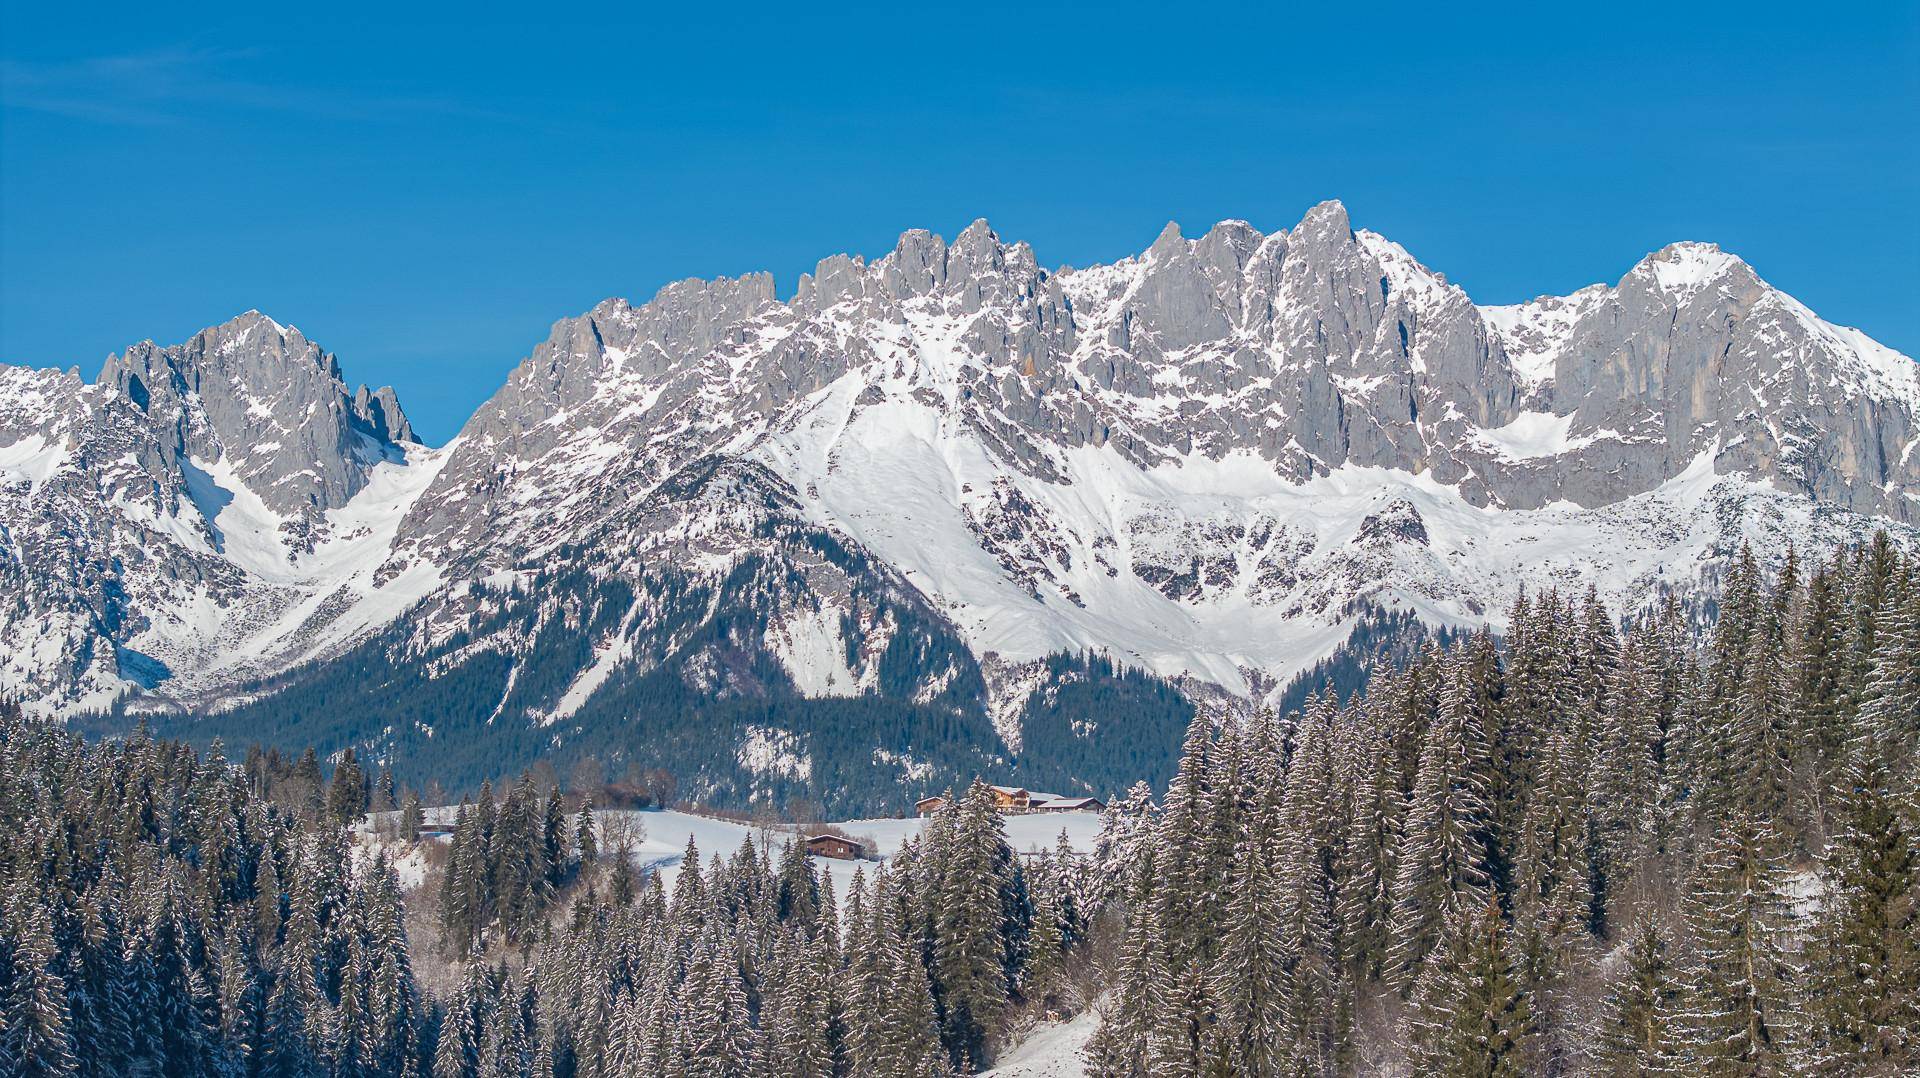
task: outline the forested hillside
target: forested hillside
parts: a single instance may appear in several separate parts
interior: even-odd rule
[[[1113,803],[1094,849],[1017,855],[986,787],[975,785],[842,893],[776,828],[732,851],[687,850],[670,885],[633,862],[631,821],[528,777],[459,809],[450,841],[423,839],[420,800],[354,761],[249,753],[240,766],[144,735],[97,746],[8,710],[0,731],[0,1074],[538,1076],[936,1076],[985,1069],[1037,1021],[1097,1014],[1085,1065],[1095,1075],[1904,1074],[1920,1064],[1920,561],[1882,542],[1769,578],[1748,556],[1737,560],[1704,636],[1670,605],[1619,625],[1595,597],[1524,596],[1503,641],[1483,633],[1431,645],[1348,701],[1322,692],[1298,714],[1195,718],[1178,775],[1158,805],[1145,785]],[[372,831],[347,829],[367,808],[397,808]],[[415,886],[406,890],[387,857],[404,852]]]
[[[1346,709],[1321,696],[1296,720],[1194,728],[1163,811],[1124,846],[1127,925],[1092,1055],[1096,1074],[1900,1074],[1920,1066],[1920,921],[1916,921],[1916,747],[1920,745],[1920,584],[1915,563],[1880,543],[1804,573],[1794,562],[1771,583],[1744,557],[1729,576],[1711,638],[1698,650],[1671,606],[1619,633],[1599,604],[1539,595],[1516,606],[1505,647],[1484,634],[1423,654]]]
[[[58,728],[23,720],[16,709],[0,718],[0,1068],[7,1075],[181,1076],[357,1074],[419,1076],[434,1030],[434,1006],[423,998],[413,974],[399,882],[380,858],[358,858],[337,816],[320,808],[302,813],[269,801],[215,751],[202,759],[184,745],[135,736],[118,744],[89,746]],[[335,807],[354,813],[360,807],[343,798]]]

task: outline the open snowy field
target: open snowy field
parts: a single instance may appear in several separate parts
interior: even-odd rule
[[[1089,1011],[1065,1022],[1045,1024],[1036,1027],[997,1060],[993,1069],[982,1072],[979,1078],[1082,1078],[1087,1072],[1081,1053],[1099,1027],[1099,1018],[1095,1012]]]
[[[717,853],[730,856],[746,838],[761,843],[764,832],[751,824],[669,810],[608,813],[601,815],[634,817],[647,831],[638,853],[648,872],[659,871],[670,890],[691,836],[704,862]],[[1076,852],[1090,851],[1100,828],[1100,817],[1092,812],[1004,816],[1009,844],[1017,853],[1053,848],[1064,830]],[[870,855],[884,860],[897,852],[908,838],[918,835],[927,821],[921,818],[848,820],[835,825],[870,846]],[[836,892],[843,896],[855,872],[863,868],[869,877],[877,865],[872,861],[852,861],[814,857],[815,868],[834,882]],[[775,853],[791,838],[786,832],[769,832]]]
[[[690,837],[705,863],[715,854],[730,856],[748,838],[758,844],[769,839],[775,855],[794,836],[787,830],[764,830],[754,824],[671,810],[602,810],[597,813],[603,832],[611,819],[630,819],[645,830],[636,850],[640,863],[649,872],[660,872],[669,891],[678,873]],[[1090,852],[1102,820],[1096,813],[1022,814],[1003,817],[1010,846],[1019,854],[1055,847],[1063,831],[1075,852]],[[927,821],[921,818],[883,818],[843,821],[834,825],[869,846],[869,857],[883,860],[895,854],[908,838],[918,835]],[[837,893],[843,896],[855,872],[863,867],[870,876],[877,865],[876,860],[854,861],[814,857],[815,868],[834,883]],[[426,818],[435,825],[450,826],[457,808],[451,805],[428,809]],[[408,886],[418,886],[418,877],[403,879]]]

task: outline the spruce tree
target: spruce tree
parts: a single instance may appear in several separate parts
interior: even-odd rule
[[[569,827],[559,789],[551,786],[543,803],[544,812],[540,837],[540,853],[545,872],[545,884],[542,898],[550,897],[552,891],[564,883],[572,858],[572,832]]]
[[[1486,868],[1486,838],[1490,821],[1485,793],[1487,762],[1478,704],[1463,664],[1456,662],[1448,675],[1442,706],[1424,741],[1398,860],[1390,934],[1389,967],[1402,984],[1411,985],[1452,911],[1478,909],[1488,893],[1489,878]]]
[[[398,832],[401,839],[408,842],[418,842],[425,823],[425,811],[417,793],[409,790],[404,799],[400,812]]]
[[[0,929],[0,958],[6,958],[8,969],[0,972],[0,1058],[18,1075],[63,1078],[78,1072],[66,983],[60,972],[59,955],[45,908],[39,900],[18,889],[4,901],[7,925]]]
[[[1141,851],[1140,870],[1135,875],[1128,901],[1128,913],[1115,968],[1111,971],[1112,992],[1100,1002],[1102,1020],[1087,1050],[1090,1069],[1101,1078],[1144,1078],[1151,1073],[1150,1043],[1158,1012],[1159,990],[1166,980],[1163,944],[1158,919],[1160,907],[1152,893],[1159,876],[1154,870],[1154,849],[1150,846]]]
[[[1920,584],[1910,567],[1888,582],[1883,605],[1876,621],[1875,642],[1871,655],[1871,676],[1865,680],[1857,739],[1862,742],[1861,751],[1874,753],[1893,766],[1909,765],[1920,750]]]
[[[1783,869],[1773,851],[1780,843],[1764,824],[1737,810],[1709,847],[1691,879],[1682,909],[1689,936],[1689,952],[1678,968],[1683,1002],[1676,1018],[1676,1040],[1684,1054],[1712,1071],[1729,1073],[1770,1072],[1784,1069],[1795,1037],[1794,966],[1786,947],[1791,909],[1783,891]]]
[[[1669,1027],[1679,994],[1670,957],[1667,932],[1656,918],[1647,915],[1634,925],[1626,941],[1627,946],[1618,970],[1609,983],[1602,1002],[1600,1030],[1595,1060],[1602,1073],[1619,1078],[1660,1073],[1665,1069],[1672,1046]]]
[[[1011,849],[1006,844],[1002,822],[987,786],[976,781],[960,804],[936,906],[935,966],[945,1010],[945,1040],[955,1059],[978,1066],[985,1063],[987,1026],[997,1020],[1008,1000],[1008,942],[1006,938],[1007,893],[1014,885]]]
[[[582,864],[591,865],[599,859],[599,839],[592,798],[588,795],[583,801],[575,827],[575,846]]]
[[[1371,721],[1357,715],[1341,723],[1342,786],[1350,795],[1345,838],[1341,846],[1343,885],[1337,899],[1344,958],[1355,981],[1370,982],[1379,978],[1386,969],[1396,870],[1400,798],[1383,734]]]
[[[1814,1061],[1826,1073],[1871,1074],[1910,1074],[1920,1069],[1920,858],[1888,792],[1889,775],[1876,759],[1862,761],[1845,799],[1841,831],[1824,867],[1827,899],[1824,915],[1815,929],[1808,992]]]
[[[1533,1022],[1530,1003],[1511,950],[1509,935],[1496,899],[1486,897],[1477,909],[1458,907],[1450,910],[1439,946],[1426,958],[1414,995],[1414,1008],[1407,1026],[1416,1073],[1449,1078],[1519,1076],[1533,1073],[1529,1053]]]
[[[1298,964],[1301,941],[1283,919],[1283,885],[1273,849],[1277,828],[1258,820],[1242,842],[1236,860],[1223,932],[1208,994],[1217,1020],[1205,1028],[1206,1053],[1214,1065],[1240,1073],[1278,1073],[1292,1052],[1289,970]]]
[[[367,812],[368,800],[367,780],[351,747],[342,750],[341,760],[335,768],[326,796],[326,811],[331,818],[343,824],[352,824]]]
[[[1065,952],[1067,944],[1060,891],[1056,886],[1044,885],[1036,888],[1032,927],[1028,943],[1029,955],[1020,981],[1020,995],[1027,1001],[1045,1010],[1063,983]]]

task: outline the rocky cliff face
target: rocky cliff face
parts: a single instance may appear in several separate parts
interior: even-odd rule
[[[636,582],[659,570],[717,582],[751,559],[767,575],[753,601],[764,626],[736,645],[779,667],[802,696],[875,683],[888,624],[941,620],[987,672],[986,706],[1005,745],[1019,744],[1022,670],[1060,650],[1098,649],[1162,675],[1258,695],[1328,653],[1368,603],[1401,608],[1439,625],[1495,622],[1519,586],[1598,586],[1618,610],[1700,583],[1740,541],[1771,550],[1849,542],[1885,525],[1909,542],[1920,519],[1920,385],[1913,362],[1813,313],[1710,244],[1677,244],[1648,256],[1617,282],[1511,307],[1482,307],[1388,239],[1352,228],[1343,206],[1326,202],[1285,232],[1225,221],[1192,240],[1170,225],[1142,254],[1107,266],[1052,271],[978,221],[951,240],[914,230],[880,259],[827,258],[782,302],[767,275],[672,284],[641,306],[614,299],[560,323],[444,450],[417,446],[391,393],[349,392],[331,355],[254,313],[172,348],[136,345],[87,387],[74,376],[9,369],[0,419],[1,510],[14,550],[5,567],[31,596],[6,625],[50,645],[10,659],[6,677],[56,711],[134,687],[194,707],[227,706],[238,683],[326,657],[378,630],[426,649],[459,639],[465,656],[528,654],[528,638],[486,628],[500,588],[534,577]],[[662,664],[725,614],[648,603],[593,625],[563,666],[499,688],[520,723],[578,710],[622,664]]]
[[[184,344],[162,348],[147,340],[107,360],[98,381],[103,394],[129,402],[142,418],[141,464],[155,475],[173,474],[195,458],[227,463],[236,478],[275,512],[311,518],[345,504],[365,486],[372,465],[402,459],[401,445],[416,441],[391,389],[347,391],[336,359],[300,334],[252,310],[224,324],[204,330]]]
[[[11,644],[0,664],[0,681],[44,711],[87,708],[182,677],[216,680],[255,660],[286,661],[367,573],[342,555],[384,545],[364,519],[411,460],[427,461],[390,389],[348,391],[335,360],[295,331],[252,311],[171,348],[144,342],[108,359],[97,382],[87,385],[76,374],[0,367],[0,531],[7,538],[0,559],[0,633]]]

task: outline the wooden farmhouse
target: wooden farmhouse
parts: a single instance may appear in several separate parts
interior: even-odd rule
[[[1104,812],[1106,806],[1099,799],[1092,797],[1078,797],[1074,798],[1059,798],[1035,803],[1031,806],[1030,811],[1043,813]]]
[[[989,787],[997,807],[1003,813],[1028,811],[1033,795],[1027,789],[999,786]]]
[[[864,846],[860,843],[835,835],[822,834],[811,836],[806,839],[806,849],[810,855],[846,860],[859,860],[865,855]]]
[[[1095,797],[1063,797],[1057,794],[1030,790],[1023,788],[996,785],[988,787],[997,809],[1003,814],[1090,812],[1099,813],[1104,811],[1105,804]],[[935,795],[917,801],[915,805],[916,814],[928,818],[946,807],[948,800],[945,796]]]

